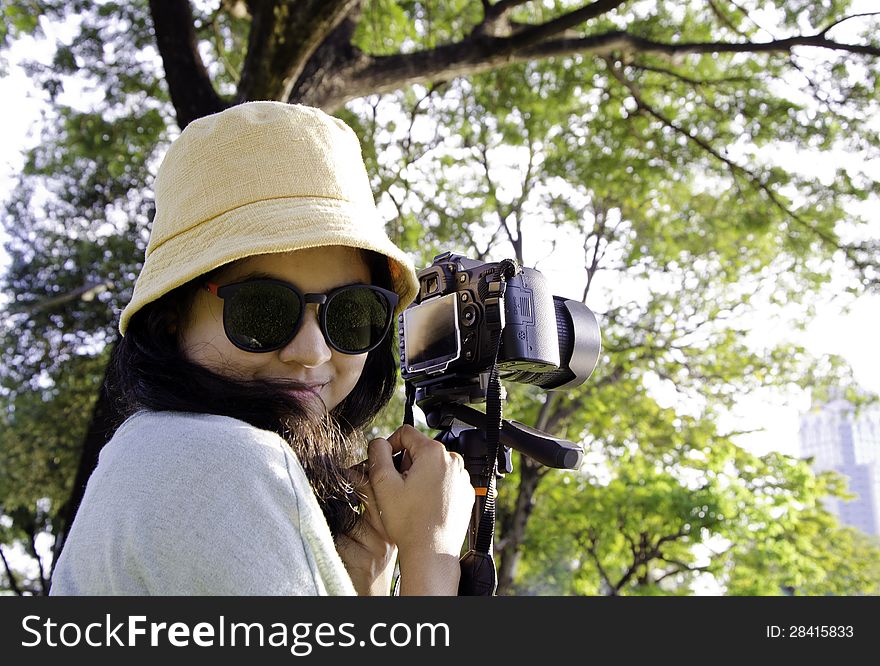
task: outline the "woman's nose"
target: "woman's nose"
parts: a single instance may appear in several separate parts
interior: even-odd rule
[[[320,329],[317,314],[317,305],[308,305],[304,314],[304,319],[295,337],[284,347],[279,351],[281,360],[288,363],[297,363],[305,367],[317,367],[329,361],[332,355],[332,350],[328,345]]]

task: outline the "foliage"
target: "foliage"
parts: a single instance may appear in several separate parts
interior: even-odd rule
[[[48,578],[50,562],[42,561],[43,554],[35,546],[40,533],[51,533],[71,494],[73,478],[79,463],[81,443],[90,419],[107,359],[107,353],[94,356],[81,354],[55,366],[53,374],[43,374],[37,388],[0,399],[0,443],[0,513],[11,518],[11,525],[0,524],[0,547],[18,543],[35,559],[43,578]],[[16,583],[20,588],[46,594],[46,580],[24,577]]]
[[[510,255],[547,273],[565,296],[584,300],[599,314],[604,347],[596,373],[585,385],[550,399],[531,387],[510,385],[506,415],[587,445],[587,465],[579,473],[533,470],[520,462],[501,488],[501,558],[520,557],[513,591],[537,594],[688,594],[711,578],[733,594],[877,592],[876,545],[835,523],[820,498],[844,493],[839,478],[811,473],[806,463],[775,454],[757,458],[737,446],[735,433],[718,433],[716,422],[745,394],[761,388],[857,389],[840,359],[811,359],[798,346],[753,340],[754,318],[783,310],[799,326],[809,319],[811,303],[832,275],[843,274],[852,294],[877,285],[875,239],[854,205],[876,201],[877,185],[854,159],[819,176],[799,165],[842,155],[878,158],[876,57],[863,52],[812,48],[735,50],[699,49],[672,56],[647,44],[751,43],[841,30],[850,2],[801,2],[727,3],[630,2],[564,30],[570,42],[623,30],[638,43],[528,58],[511,56],[453,75],[355,99],[334,111],[359,134],[376,196],[391,236],[421,266],[448,248],[488,261]],[[0,509],[15,520],[0,536],[2,543],[28,543],[36,530],[53,534],[71,487],[81,444],[119,312],[128,299],[144,250],[153,204],[150,188],[161,153],[177,132],[172,86],[162,70],[147,2],[4,2],[0,45],[3,49],[54,22],[70,21],[75,36],[57,46],[52,63],[27,65],[50,107],[41,137],[0,217],[8,236],[2,324]],[[554,21],[588,2],[521,3],[489,27],[482,3],[369,0],[360,6],[351,47],[376,58],[441,49],[482,34],[481,43],[522,34],[530,25]],[[242,2],[194,2],[192,27],[210,82],[224,104],[234,102],[247,60],[251,19]],[[859,45],[879,47],[876,18],[844,21],[861,25]],[[386,435],[400,420],[399,395],[373,432]],[[522,540],[502,528],[516,511],[529,511]],[[517,490],[527,474],[537,474],[537,491],[521,499]],[[22,587],[39,592],[39,580],[28,580]]]

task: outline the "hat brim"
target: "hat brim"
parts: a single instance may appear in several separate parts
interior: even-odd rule
[[[136,283],[132,299],[120,315],[119,331],[124,335],[133,314],[149,303],[180,286],[227,263],[255,255],[337,245],[375,251],[388,257],[393,290],[400,296],[395,314],[400,313],[418,294],[418,283],[411,259],[389,240],[379,219],[364,220],[367,216],[378,219],[378,212],[342,200],[310,197],[285,197],[258,201],[234,209],[183,231],[154,249],[148,255]],[[356,227],[359,233],[356,237],[351,234]]]

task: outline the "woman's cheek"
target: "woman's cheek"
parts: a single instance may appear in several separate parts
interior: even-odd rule
[[[359,380],[365,366],[367,354],[355,355],[345,355],[334,351],[336,371],[335,381],[331,383],[332,391],[328,397],[327,410],[332,410],[348,396],[354,388]]]

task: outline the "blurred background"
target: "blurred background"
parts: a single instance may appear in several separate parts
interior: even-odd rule
[[[0,588],[11,594],[47,594],[55,561],[97,455],[112,432],[113,406],[101,389],[118,322],[142,260],[153,210],[151,183],[167,146],[191,120],[245,100],[274,99],[315,105],[347,121],[358,133],[388,233],[422,267],[446,249],[489,262],[510,256],[545,273],[555,294],[584,301],[598,316],[605,348],[591,380],[563,394],[511,383],[504,415],[583,444],[586,462],[578,471],[549,470],[515,453],[514,472],[501,481],[496,549],[500,595],[880,594],[880,356],[875,352],[880,300],[878,189],[880,14],[871,0],[477,1],[330,0],[67,2],[2,0],[0,37],[0,221],[2,228],[0,319]],[[384,435],[401,423],[400,395],[373,428]]]

